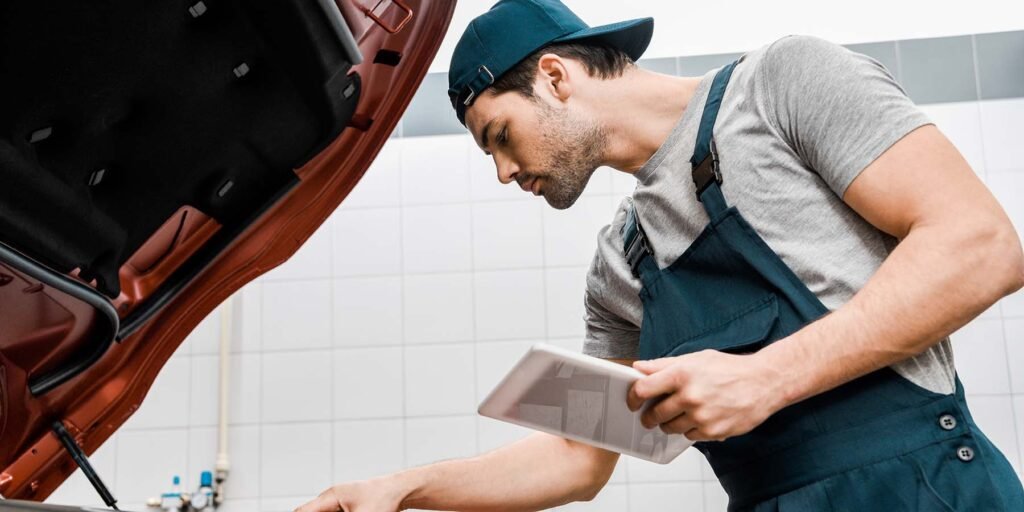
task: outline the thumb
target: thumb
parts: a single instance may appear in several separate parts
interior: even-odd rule
[[[633,368],[634,368],[644,373],[649,374],[659,371],[670,365],[674,358],[670,357],[665,357],[651,360],[638,360],[633,363]]]

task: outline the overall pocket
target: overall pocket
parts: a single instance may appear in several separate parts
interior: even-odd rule
[[[693,331],[673,340],[664,340],[665,345],[656,357],[676,356],[711,349],[731,353],[744,353],[755,352],[766,345],[772,331],[778,320],[778,307],[777,296],[773,293],[768,293],[756,301],[745,304],[719,316],[719,320],[706,323]]]
[[[921,462],[912,455],[909,458],[915,469],[919,484],[917,494],[919,510],[926,511],[935,511],[956,512],[954,508],[943,498],[935,488],[928,476],[926,471]]]

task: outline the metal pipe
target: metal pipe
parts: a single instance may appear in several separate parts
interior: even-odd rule
[[[218,507],[224,500],[224,483],[230,471],[230,463],[228,455],[228,424],[230,380],[230,350],[232,335],[233,309],[237,303],[231,296],[221,305],[220,324],[220,370],[219,393],[218,444],[218,451],[215,464],[214,508]]]

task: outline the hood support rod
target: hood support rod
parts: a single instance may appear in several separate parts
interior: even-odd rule
[[[55,421],[53,425],[53,429],[56,436],[61,442],[72,458],[95,489],[105,504],[110,508],[114,510],[119,510],[116,505],[117,500],[113,496],[104,484],[89,461],[87,456],[81,448],[66,429],[61,421]]]

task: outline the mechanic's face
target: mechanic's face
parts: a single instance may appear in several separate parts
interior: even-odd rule
[[[599,166],[606,142],[606,135],[597,122],[575,111],[567,105],[544,97],[527,98],[516,92],[506,92],[495,95],[485,92],[466,112],[467,125],[481,148],[494,158],[499,181],[506,185],[515,180],[522,189],[543,197],[555,209],[567,209],[578,199],[595,169]]]

